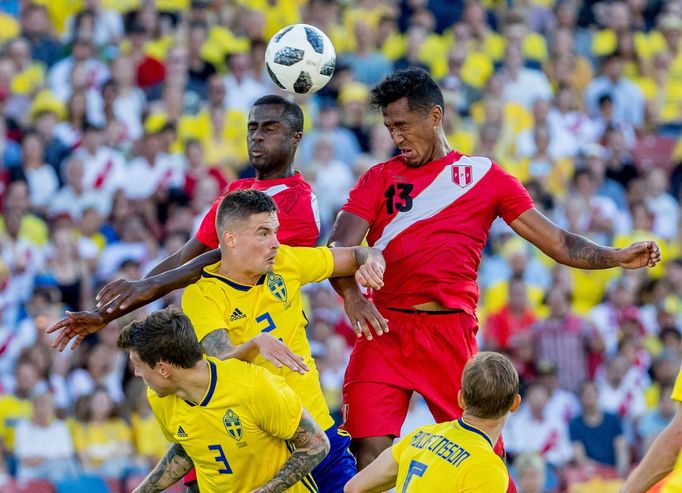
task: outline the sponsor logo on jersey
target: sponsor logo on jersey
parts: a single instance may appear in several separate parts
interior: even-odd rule
[[[242,437],[242,429],[241,422],[239,417],[232,409],[228,409],[223,417],[223,423],[229,436],[235,440],[240,441]]]
[[[232,322],[242,319],[246,318],[246,316],[239,308],[235,308],[230,317],[229,321]]]
[[[181,425],[179,426],[176,434],[178,438],[187,438],[188,436],[187,434]]]

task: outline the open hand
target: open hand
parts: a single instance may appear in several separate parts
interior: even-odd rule
[[[360,338],[364,334],[367,340],[372,340],[373,336],[370,327],[372,327],[378,336],[389,331],[388,322],[377,309],[372,302],[360,295],[354,296],[344,300],[344,308],[350,320],[351,326],[357,337]]]
[[[71,350],[75,350],[87,335],[97,332],[103,329],[107,324],[99,313],[86,311],[80,312],[72,312],[66,311],[67,318],[61,320],[46,330],[47,333],[52,333],[61,330],[53,344],[53,347],[58,349],[60,352],[64,350],[72,339],[76,338],[71,346]]]
[[[261,355],[267,360],[274,364],[277,368],[282,368],[283,365],[295,372],[303,374],[311,370],[305,363],[304,359],[300,356],[291,351],[289,347],[281,341],[277,339],[270,334],[262,333],[255,337],[253,340]]]

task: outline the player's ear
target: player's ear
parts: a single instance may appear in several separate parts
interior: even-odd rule
[[[170,371],[170,367],[167,363],[163,362],[157,362],[157,367],[161,376],[166,379],[169,378],[171,372]]]
[[[293,144],[296,146],[299,144],[302,138],[303,134],[302,132],[293,132],[292,139]]]
[[[510,409],[510,412],[515,412],[519,409],[522,399],[520,395],[518,394],[517,394],[514,399],[514,400]]]
[[[434,127],[440,127],[442,123],[443,115],[443,109],[442,107],[438,105],[434,105],[431,110],[430,114],[433,124]]]
[[[457,401],[460,408],[463,409],[465,408],[465,401],[463,395],[463,391],[460,389],[458,392],[457,397]]]
[[[236,241],[235,236],[230,230],[224,230],[222,233],[222,244],[229,247],[233,247],[234,246]]]

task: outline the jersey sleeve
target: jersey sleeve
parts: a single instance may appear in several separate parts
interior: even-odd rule
[[[195,235],[196,239],[208,247],[212,249],[218,248],[219,244],[218,237],[215,224],[217,211],[219,205],[223,197],[221,195],[213,204],[202,220],[200,225]]]
[[[224,315],[227,308],[211,296],[207,289],[203,289],[199,284],[192,284],[186,288],[183,294],[181,304],[183,310],[190,320],[193,326],[199,342],[207,335],[215,330],[222,329],[227,329],[227,322]]]
[[[330,277],[334,268],[334,261],[330,249],[326,247],[308,248],[289,248],[284,250],[286,256],[286,260],[298,275],[302,285],[313,282],[319,282]]]
[[[419,430],[416,430],[402,438],[401,440],[392,446],[392,453],[393,457],[397,463],[400,463],[400,458],[414,436]]]
[[[496,207],[497,216],[501,217],[508,224],[514,221],[520,215],[534,206],[533,200],[528,192],[523,186],[518,179],[505,171],[496,164],[493,164],[494,171],[497,173],[495,187],[498,192]]]
[[[341,210],[347,212],[354,214],[368,222],[370,225],[374,223],[379,213],[380,207],[383,202],[383,184],[382,177],[379,166],[375,166],[363,174],[355,185],[350,191],[348,200]]]
[[[166,424],[165,419],[164,406],[160,399],[151,388],[147,387],[147,397],[156,420],[163,434],[168,441],[173,443],[178,442],[169,431]]]
[[[249,369],[252,373],[252,383],[251,408],[256,422],[261,429],[274,436],[286,440],[290,439],[296,431],[301,420],[303,406],[300,398],[282,377],[273,374],[263,368],[249,364]]]
[[[682,402],[682,371],[681,369],[677,377],[672,394],[672,399],[679,402]]]

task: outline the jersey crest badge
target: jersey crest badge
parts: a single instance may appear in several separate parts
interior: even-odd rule
[[[228,409],[225,414],[223,418],[223,423],[229,436],[235,440],[240,441],[242,437],[242,429],[241,422],[239,417],[232,409]]]
[[[452,165],[452,179],[455,184],[462,188],[465,188],[471,184],[473,180],[472,177],[472,165]]]
[[[268,290],[272,293],[274,297],[280,301],[285,302],[287,301],[287,291],[286,286],[283,279],[281,275],[273,273],[268,273],[267,278],[267,286]]]

